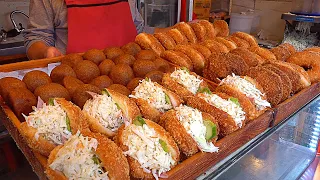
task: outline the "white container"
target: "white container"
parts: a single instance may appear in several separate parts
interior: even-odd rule
[[[254,15],[250,13],[251,14],[245,13],[244,14],[238,13],[231,13],[230,26],[229,26],[231,34],[235,32],[240,31],[244,32],[249,33],[251,32],[251,28],[252,28],[253,21],[255,17]]]

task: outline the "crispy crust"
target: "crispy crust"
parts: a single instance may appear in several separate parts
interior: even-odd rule
[[[33,149],[35,151],[45,156],[49,156],[50,152],[57,146],[41,136],[39,136],[38,140],[36,140],[35,135],[37,131],[36,129],[30,126],[28,126],[26,122],[24,122],[20,125],[19,130],[20,134],[23,136],[27,143],[29,147]],[[82,132],[86,132],[90,131],[85,117],[77,106],[73,105],[72,103],[61,98],[55,98],[56,102],[60,104],[63,109],[67,114],[70,120],[70,123],[72,134],[77,134],[75,133],[79,130]]]
[[[261,57],[245,48],[239,48],[235,49],[229,52],[231,53],[239,56],[242,57],[242,58],[246,63],[249,67],[254,67],[258,65],[264,64],[264,60]]]
[[[252,35],[242,32],[236,32],[231,35],[242,39],[248,42],[250,46],[250,47],[257,46],[258,46],[257,40]]]
[[[194,96],[190,96],[188,99],[187,104],[188,105],[194,108],[196,108],[203,112],[205,112],[209,114],[215,118],[218,122],[220,130],[219,136],[223,137],[239,129],[239,128],[234,121],[230,115],[223,111],[211,105],[204,100],[198,97]],[[243,125],[244,127],[244,122]]]
[[[213,25],[216,31],[217,31],[216,36],[225,37],[227,37],[229,34],[229,28],[227,23],[225,22],[227,21],[221,20],[218,20],[214,21]]]
[[[284,43],[280,45],[279,46],[279,47],[287,49],[290,53],[291,56],[293,54],[296,53],[296,50],[294,46],[288,43]]]
[[[176,51],[179,51],[187,55],[191,60],[193,64],[194,70],[197,74],[202,74],[203,69],[205,65],[205,59],[203,55],[196,50],[191,47],[193,46],[185,45],[177,45],[175,48]]]
[[[249,67],[246,63],[241,56],[236,55],[229,53],[225,55],[227,59],[227,63],[228,62],[231,69],[232,73],[234,73],[238,75],[244,75],[245,73],[249,68]]]
[[[176,45],[176,44],[173,38],[167,34],[165,33],[156,33],[155,32],[154,37],[158,39],[158,40],[163,46],[164,47],[168,50],[174,49]]]
[[[205,27],[206,31],[206,38],[210,39],[214,39],[212,38],[216,37],[217,32],[216,31],[213,25],[213,24],[206,20],[201,20],[199,21],[198,22],[198,23]]]
[[[191,96],[195,95],[183,86],[178,83],[171,78],[169,73],[165,73],[162,80],[162,85],[166,88],[167,88],[178,95],[185,101],[187,101],[187,97],[190,96]],[[208,87],[208,84],[204,81],[202,81],[201,85],[200,83],[200,88]],[[190,73],[192,74],[202,79],[202,78],[194,73]]]
[[[101,161],[101,163],[104,169],[108,172],[108,176],[111,180],[122,179],[130,179],[129,172],[130,171],[128,162],[127,162],[126,158],[122,153],[120,148],[113,142],[109,139],[102,135],[97,133],[86,133],[85,136],[88,136],[97,139],[98,143],[98,147],[97,148],[96,153]],[[53,170],[48,166],[46,170],[46,173],[49,179],[67,179],[64,175],[64,174],[58,171]],[[63,146],[58,146],[53,150],[48,159],[48,165],[49,165],[53,162],[56,157],[56,156],[59,151]]]
[[[177,24],[173,27],[176,28],[187,37],[187,38],[190,43],[197,43],[197,38],[194,31],[193,30],[190,25],[184,22],[181,22]]]
[[[312,51],[308,50],[310,51],[304,51],[296,53],[291,56],[287,59],[287,62],[298,65],[299,66],[303,68],[308,69],[306,71],[310,79],[311,83],[315,83],[320,81],[320,53],[318,52]]]
[[[136,104],[130,99],[126,96],[110,89],[107,89],[107,90],[114,101],[118,104],[121,109],[123,113],[125,118],[130,122],[137,116],[140,115],[140,111]],[[90,125],[90,129],[94,132],[101,133],[107,136],[108,137],[113,137],[116,133],[105,127],[100,124],[98,120],[88,114],[87,112],[83,111],[83,112],[86,116]]]
[[[277,60],[276,56],[270,51],[268,49],[262,48],[258,46],[253,46],[248,49],[252,52],[255,53],[261,57],[267,62],[271,62]]]
[[[271,105],[274,106],[280,103],[282,99],[283,93],[283,83],[279,75],[270,70],[266,69],[261,66],[256,66],[258,67],[250,68],[246,75],[256,80],[263,88],[265,90],[268,102],[270,102]]]
[[[228,75],[232,73],[230,67],[229,63],[227,63],[226,56],[222,54],[218,54],[214,53],[216,54],[212,54],[209,58],[205,68],[203,72],[203,77],[210,80],[215,82],[218,83],[221,81],[217,79],[222,79],[226,77]]]
[[[157,39],[153,36],[149,34],[144,33],[140,33],[140,34],[136,36],[135,42],[143,48],[141,49],[152,50],[153,50],[159,57],[161,53],[165,51],[165,49]]]
[[[223,44],[213,40],[207,40],[202,43],[200,44],[204,46],[205,46],[210,49],[211,52],[214,53],[228,53],[229,51],[227,47],[228,46],[226,46]]]
[[[246,41],[238,37],[234,36],[229,36],[225,38],[228,40],[234,42],[237,46],[238,47],[242,47],[248,49],[250,46],[250,44]]]
[[[150,127],[154,129],[159,135],[160,138],[166,142],[168,146],[173,158],[175,161],[175,166],[178,162],[180,158],[180,155],[178,147],[169,133],[165,131],[162,127],[155,123],[149,120],[145,119],[146,124]],[[130,168],[130,176],[134,178],[143,179],[154,179],[153,175],[150,173],[146,173],[140,166],[139,162],[128,155],[127,157]],[[128,137],[129,133],[130,132],[126,132],[125,127],[124,125],[119,128],[119,130],[115,140],[124,153],[126,151],[129,149],[124,143],[125,139]]]
[[[206,34],[206,28],[202,25],[199,23],[190,23],[189,21],[189,24],[193,30],[197,38],[198,42],[203,42],[205,40]]]
[[[282,61],[286,61],[287,58],[290,57],[290,53],[287,49],[283,48],[282,49],[279,45],[278,47],[272,48],[270,51],[276,56],[277,60]]]
[[[302,51],[306,51],[317,52],[319,53],[320,52],[320,48],[317,46],[309,48],[308,48]]]
[[[225,45],[229,50],[229,51],[233,50],[237,48],[237,46],[234,42],[227,40],[224,38],[220,37],[216,37],[214,40]]]
[[[184,54],[183,53],[171,50],[167,50],[161,54],[161,58],[162,58],[179,66],[184,67],[185,67],[191,71],[193,71],[193,67],[194,69],[192,62],[190,58]]]
[[[183,34],[177,29],[172,29],[166,32],[170,37],[172,37],[177,45],[183,45],[188,44],[188,40],[186,36]]]
[[[198,44],[193,44],[190,46],[199,52],[204,56],[205,60],[209,58],[210,57],[212,53],[211,53],[210,49],[205,46]]]

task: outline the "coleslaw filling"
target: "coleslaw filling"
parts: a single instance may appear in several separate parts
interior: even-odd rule
[[[199,148],[204,152],[218,152],[219,148],[215,146],[212,142],[207,142],[206,138],[205,137],[206,132],[206,128],[203,122],[202,113],[198,110],[191,107],[189,107],[185,105],[180,105],[179,107],[175,108],[176,112],[176,115],[181,124],[183,125],[186,130],[193,138],[197,143]]]
[[[196,94],[199,89],[200,85],[201,84],[203,80],[202,80],[195,76],[190,74],[187,70],[182,69],[178,69],[171,73],[170,77],[174,79],[177,82],[183,86],[187,89],[194,94]]]
[[[39,108],[33,107],[34,111],[29,114],[29,116],[24,116],[26,121],[27,125],[36,129],[35,137],[37,141],[40,136],[41,136],[45,138],[47,140],[57,145],[61,145],[62,144],[71,137],[72,133],[68,129],[67,118],[67,114],[62,108],[60,104],[56,103],[55,99],[53,105],[49,105],[43,104],[43,108]]]
[[[245,119],[245,113],[242,108],[239,104],[237,104],[230,99],[226,100],[222,98],[215,94],[201,93],[199,93],[198,96],[203,99],[210,104],[223,111],[229,114],[233,119],[238,127],[241,128],[242,126],[242,121],[246,120]]]
[[[135,94],[133,95],[129,95],[129,97],[134,98],[140,98],[146,100],[148,103],[161,112],[164,112],[168,110],[173,108],[172,104],[166,100],[167,95],[166,94],[162,88],[158,86],[150,80],[142,80],[139,85],[135,88]]]
[[[128,131],[129,135],[124,141],[124,144],[129,147],[128,151],[124,152],[125,155],[128,155],[138,161],[144,171],[148,173],[152,172],[157,180],[161,173],[166,172],[170,170],[172,165],[176,164],[175,163],[170,152],[166,152],[161,145],[159,136],[154,129],[149,127],[146,123],[141,126],[139,126],[132,124],[127,127],[126,131]]]
[[[111,96],[109,96],[106,94],[101,95],[95,94],[92,99],[87,100],[83,108],[83,110],[89,114],[92,117],[98,120],[100,124],[104,127],[109,129],[114,132],[117,131],[120,126],[124,123],[124,119],[123,114],[121,110],[114,101]]]
[[[224,79],[221,81],[220,85],[224,84],[233,86],[233,87],[237,88],[237,89],[248,97],[253,99],[257,110],[262,110],[266,108],[267,107],[271,107],[270,103],[262,98],[264,95],[256,86],[245,79],[242,78],[233,74],[232,76],[228,76]]]
[[[105,172],[100,163],[95,160],[97,157],[95,151],[98,145],[98,141],[94,138],[84,137],[78,130],[77,134],[72,136],[58,152],[55,159],[49,166],[51,169],[62,172],[68,179],[85,179],[108,180],[108,172]]]

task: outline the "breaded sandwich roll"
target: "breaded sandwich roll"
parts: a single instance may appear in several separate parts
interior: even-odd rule
[[[199,109],[200,111],[208,113],[217,119],[219,125],[220,131],[219,135],[223,137],[241,128],[245,125],[246,114],[239,102],[238,99],[227,95],[223,93],[212,93],[208,90],[207,92],[199,93],[195,96],[191,96],[188,98],[187,105],[191,106],[191,107]]]
[[[182,153],[183,153],[187,156],[191,156],[199,151],[212,153],[214,152],[218,152],[218,148],[213,143],[217,140],[219,132],[219,128],[218,123],[211,115],[207,113],[203,113],[197,109],[185,105],[181,105],[173,110],[169,111],[162,116],[160,120],[160,124],[167,130],[174,139]]]
[[[199,91],[205,88],[208,88],[208,85],[201,77],[194,73],[189,71],[187,68],[181,68],[176,70],[170,74],[168,73],[164,74],[163,78],[162,79],[162,83],[165,88],[167,88],[178,95],[185,101],[186,101],[187,96],[192,96],[196,94]]]
[[[230,75],[223,79],[219,85],[216,89],[217,92],[220,92],[225,93],[229,95],[238,99],[244,110],[248,115],[248,118],[251,120],[257,117],[263,113],[266,109],[267,107],[271,107],[270,103],[267,100],[262,87],[253,79],[247,76],[245,76],[241,77],[233,74],[232,76]]]
[[[124,95],[109,89],[105,89],[102,91],[102,95],[96,94],[92,94],[94,98],[87,100],[83,108],[83,111],[87,118],[90,126],[90,129],[94,132],[102,133],[110,137],[114,136],[121,125],[125,122],[131,123],[134,118],[140,114],[139,108],[137,106],[133,101]]]
[[[133,98],[133,99],[136,103],[140,109],[143,116],[148,119],[158,122],[160,117],[160,115],[173,108],[178,106],[183,102],[181,98],[176,94],[166,89],[162,86],[155,82],[153,82],[149,79],[147,78],[141,81],[141,82],[135,89],[129,97]]]
[[[129,163],[130,169],[130,176],[134,178],[141,179],[156,179],[172,168],[178,163],[180,154],[178,147],[171,136],[162,127],[155,123],[141,117],[137,117],[130,126],[124,126],[120,127],[116,140],[119,146],[127,157]]]
[[[56,98],[54,99],[50,99],[48,105],[43,103],[39,106],[38,102],[38,108],[34,107],[34,111],[27,116],[25,116],[25,122],[20,124],[19,131],[26,141],[29,147],[45,156],[49,156],[50,153],[56,146],[64,144],[72,135],[77,133],[78,130],[83,131],[89,131],[89,129],[86,118],[82,113],[79,107],[64,99],[60,98]]]
[[[48,160],[48,166],[46,172],[48,179],[52,180],[71,179],[98,179],[102,180],[117,179],[130,180],[129,171],[129,165],[125,157],[122,153],[120,148],[112,141],[103,135],[91,133],[82,134],[81,135],[79,131],[76,135],[71,136],[69,140],[63,145],[56,147],[51,153]]]

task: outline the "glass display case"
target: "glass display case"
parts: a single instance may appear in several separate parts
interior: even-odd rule
[[[317,153],[317,149],[320,130],[320,98],[319,96],[304,107],[301,108],[297,113],[293,114],[284,121],[275,127],[269,129],[226,158],[221,162],[217,164],[197,179],[217,179],[221,180],[244,179],[253,179],[257,180],[268,179],[275,179],[290,180],[299,178],[306,169],[313,161]]]

